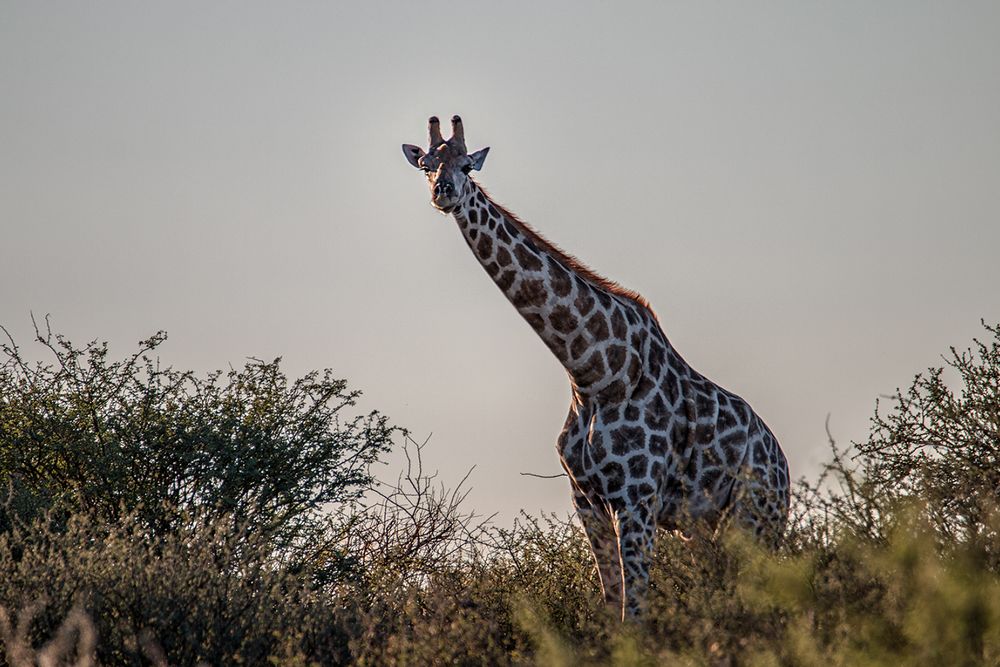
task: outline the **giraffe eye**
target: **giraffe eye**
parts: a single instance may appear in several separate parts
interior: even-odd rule
[[[467,174],[469,174],[472,168],[472,166],[470,165],[466,165],[461,168],[462,173]]]

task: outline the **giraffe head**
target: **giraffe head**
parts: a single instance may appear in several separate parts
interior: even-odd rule
[[[429,151],[426,152],[418,146],[407,144],[402,145],[403,153],[411,165],[426,173],[431,192],[431,201],[434,206],[445,213],[453,211],[463,199],[472,191],[469,175],[472,169],[481,169],[489,149],[488,147],[471,154],[467,153],[464,138],[464,131],[461,118],[457,115],[452,117],[452,137],[446,141],[442,137],[438,118],[433,116],[429,120]]]

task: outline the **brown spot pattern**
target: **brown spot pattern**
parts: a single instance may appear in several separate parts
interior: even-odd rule
[[[603,359],[603,355],[598,351],[593,351],[581,368],[575,374],[577,380],[581,387],[586,387],[590,385],[604,377],[606,373],[606,367]]]
[[[512,258],[510,252],[504,247],[501,246],[497,248],[496,260],[500,266],[505,267],[509,266],[512,262]]]
[[[568,308],[560,304],[554,308],[549,318],[554,330],[567,334],[575,330],[578,325],[578,320]]]
[[[496,230],[496,235],[497,239],[500,243],[509,244],[512,239],[509,231],[506,224],[500,224]]]
[[[523,318],[537,331],[544,331],[545,327],[545,321],[543,317],[536,313],[526,313]]]
[[[595,300],[589,292],[585,290],[579,290],[574,303],[575,308],[580,316],[586,316],[591,311],[595,304]]]
[[[590,334],[594,341],[603,341],[608,337],[609,332],[605,316],[602,312],[598,311],[591,316],[586,323],[586,329]]]
[[[547,263],[552,286],[553,290],[557,296],[562,297],[568,296],[572,290],[572,281],[569,275],[555,260],[548,258]]]
[[[610,402],[620,402],[624,400],[626,393],[625,383],[620,380],[616,380],[603,389],[598,394],[598,400]]]
[[[484,235],[478,240],[477,249],[480,257],[484,259],[488,258],[492,255],[493,245],[492,239],[488,235]]]
[[[497,277],[496,280],[497,285],[505,292],[511,287],[517,275],[515,270],[509,269]]]
[[[617,307],[613,309],[611,316],[611,325],[614,336],[619,339],[625,339],[627,335],[628,329],[625,317],[623,316],[621,307]]]
[[[606,352],[609,370],[612,373],[618,373],[624,365],[627,353],[624,347],[618,344],[609,346]]]
[[[538,279],[523,279],[520,287],[511,300],[517,308],[528,307],[538,307],[543,306],[547,298],[547,292],[543,281]]]
[[[527,249],[523,244],[519,244],[514,248],[514,253],[518,261],[523,269],[529,271],[539,271],[542,267],[542,263],[538,256]]]

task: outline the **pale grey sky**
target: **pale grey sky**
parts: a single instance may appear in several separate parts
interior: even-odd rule
[[[365,392],[365,407],[378,407],[420,439],[433,432],[425,462],[452,483],[473,464],[471,506],[507,521],[520,509],[569,511],[567,482],[520,477],[518,472],[558,473],[554,442],[569,404],[564,371],[478,266],[451,220],[431,210],[423,178],[402,159],[400,143],[424,143],[426,116],[462,114],[470,148],[493,147],[479,180],[504,204],[596,270],[649,297],[671,341],[694,367],[747,399],[769,423],[788,454],[793,476],[812,474],[825,453],[824,418],[841,441],[863,438],[875,399],[981,331],[978,319],[1000,320],[1000,4],[994,2],[466,3],[36,3],[0,1],[0,320],[26,343],[30,333],[29,311],[52,314],[55,328],[78,340],[109,339],[121,355],[161,327],[171,333],[161,358],[180,367],[206,370],[282,354],[290,374],[328,366]]]

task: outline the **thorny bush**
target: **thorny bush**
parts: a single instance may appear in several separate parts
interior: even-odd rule
[[[0,632],[9,664],[20,666],[45,657],[83,665],[91,654],[103,664],[301,664],[786,665],[1000,665],[1000,581],[996,474],[1000,405],[1000,329],[986,326],[993,340],[946,358],[947,367],[919,374],[907,391],[898,391],[888,411],[877,406],[870,438],[845,450],[831,442],[831,459],[820,479],[798,483],[788,534],[779,553],[766,552],[735,531],[685,542],[674,535],[660,535],[653,568],[649,615],[642,623],[624,626],[604,609],[585,537],[569,518],[521,516],[511,528],[501,528],[463,508],[465,481],[451,492],[422,469],[421,447],[411,448],[410,465],[394,485],[383,485],[326,516],[321,538],[308,542],[311,558],[276,558],[258,528],[224,514],[190,520],[160,535],[128,515],[114,523],[76,511],[62,524],[40,518],[11,526],[0,541],[0,570],[14,575],[0,582]]]

